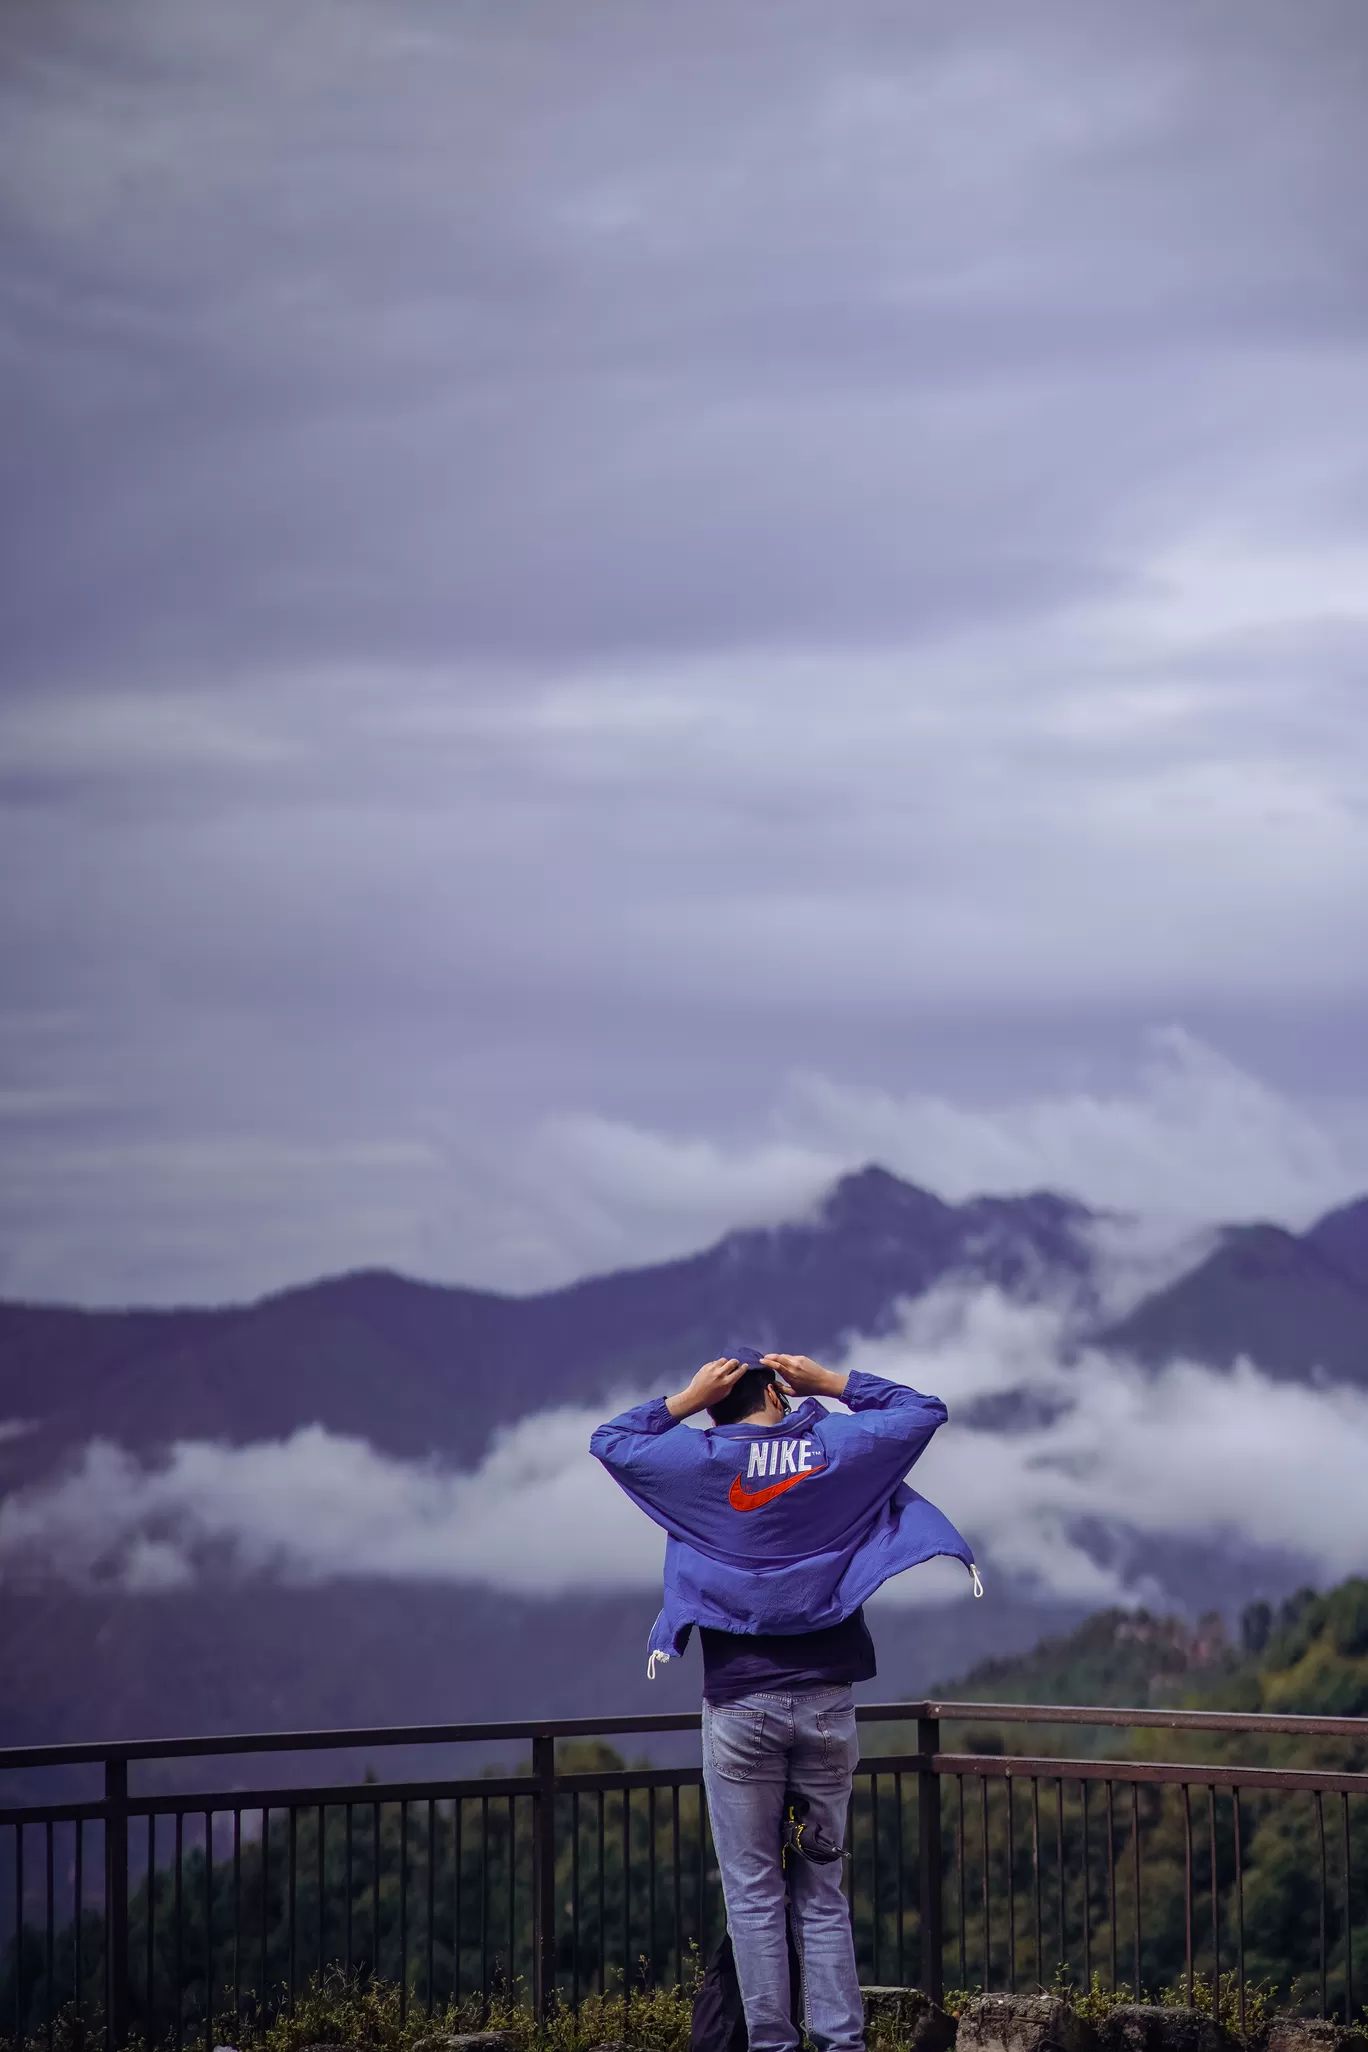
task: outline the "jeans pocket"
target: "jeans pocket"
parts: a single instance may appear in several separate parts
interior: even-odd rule
[[[743,1781],[751,1778],[764,1750],[764,1714],[762,1710],[749,1706],[712,1705],[708,1712],[709,1733],[708,1740],[710,1761],[716,1772],[725,1779]]]
[[[817,1730],[821,1737],[824,1763],[834,1770],[853,1771],[859,1757],[859,1742],[853,1696],[847,1692],[830,1705],[819,1712],[816,1719]]]

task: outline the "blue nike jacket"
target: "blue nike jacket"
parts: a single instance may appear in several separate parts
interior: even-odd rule
[[[637,1406],[594,1431],[590,1449],[637,1505],[667,1533],[663,1607],[648,1639],[649,1662],[682,1654],[694,1624],[742,1634],[807,1632],[833,1625],[850,1615],[888,1578],[939,1554],[958,1558],[977,1576],[970,1547],[941,1512],[902,1480],[948,1415],[942,1401],[857,1370],[849,1375],[840,1412],[831,1412],[809,1397],[776,1428],[740,1423],[698,1431],[673,1418],[663,1398]]]

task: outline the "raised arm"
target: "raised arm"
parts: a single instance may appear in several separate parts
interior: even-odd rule
[[[807,1356],[772,1354],[764,1357],[765,1364],[774,1368],[794,1394],[837,1398],[858,1416],[872,1443],[902,1474],[914,1464],[948,1414],[943,1401],[863,1371],[842,1372],[824,1369]]]
[[[596,1428],[590,1439],[590,1452],[616,1475],[630,1473],[633,1467],[648,1455],[655,1441],[672,1430],[679,1420],[668,1410],[667,1399],[657,1398],[632,1408]]]
[[[918,1458],[938,1428],[947,1421],[948,1411],[942,1400],[869,1373],[854,1370],[847,1379],[844,1401],[871,1433],[906,1450],[907,1466]]]
[[[677,1423],[718,1401],[733,1386],[743,1368],[740,1362],[719,1358],[700,1369],[685,1388],[669,1398],[658,1398],[633,1408],[597,1428],[590,1440],[590,1451],[643,1510],[668,1531],[684,1531],[690,1488],[681,1488],[682,1479],[708,1460],[707,1440],[701,1433],[673,1431]]]

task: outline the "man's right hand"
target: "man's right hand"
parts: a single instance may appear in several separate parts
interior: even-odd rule
[[[838,1399],[843,1396],[848,1379],[847,1373],[825,1369],[807,1356],[791,1354],[771,1353],[762,1357],[763,1365],[774,1369],[792,1393],[799,1396],[824,1396]]]
[[[719,1402],[734,1386],[744,1371],[744,1364],[736,1359],[722,1357],[705,1364],[695,1375],[684,1390],[666,1399],[667,1408],[676,1419],[683,1420]]]

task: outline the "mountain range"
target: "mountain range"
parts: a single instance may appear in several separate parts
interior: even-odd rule
[[[1206,1235],[1202,1257],[1117,1318],[1108,1310],[1105,1243],[1118,1222],[1050,1191],[949,1204],[873,1165],[842,1179],[805,1219],[730,1233],[700,1254],[524,1297],[420,1283],[380,1270],[324,1280],[241,1307],[98,1311],[0,1303],[0,1499],[66,1471],[91,1439],[110,1440],[147,1462],[176,1440],[250,1446],[316,1423],[390,1454],[473,1470],[501,1428],[562,1403],[608,1405],[618,1395],[678,1386],[699,1362],[738,1342],[801,1350],[836,1361],[853,1341],[898,1332],[907,1306],[940,1284],[993,1285],[1015,1301],[1064,1303],[1073,1339],[1153,1367],[1180,1355],[1223,1369],[1243,1355],[1277,1378],[1368,1385],[1368,1197],[1331,1213],[1302,1235],[1256,1223]],[[352,1579],[307,1589],[229,1579],[165,1593],[47,1586],[28,1564],[21,1579],[0,1562],[0,1739],[242,1723],[311,1723],[664,1707],[697,1679],[677,1674],[647,1696],[639,1649],[654,1604],[641,1596],[521,1599],[470,1587]],[[901,1615],[881,1636],[881,1693],[928,1686],[935,1676],[1072,1624],[1083,1607],[1002,1593],[993,1602]],[[1240,1586],[1238,1562],[1220,1583],[1221,1601],[1274,1592]]]
[[[1368,1198],[1323,1216],[1306,1234],[1297,1235],[1269,1223],[1226,1228],[1206,1260],[1145,1300],[1101,1335],[1103,1343],[1154,1365],[1179,1356],[1226,1368],[1242,1355],[1276,1378],[1368,1385]]]
[[[1111,1323],[1103,1316],[1097,1233],[1104,1216],[1052,1192],[974,1199],[954,1206],[874,1165],[842,1179],[807,1220],[731,1233],[700,1254],[523,1297],[426,1284],[384,1271],[352,1272],[235,1308],[95,1311],[0,1303],[0,1416],[34,1428],[9,1445],[9,1479],[44,1471],[65,1451],[99,1435],[140,1450],[187,1438],[246,1444],[317,1422],[400,1456],[434,1452],[474,1460],[498,1427],[559,1402],[596,1402],[677,1382],[729,1343],[782,1347],[836,1359],[851,1339],[895,1331],[903,1305],[951,1278],[996,1286],[1015,1298],[1067,1295],[1081,1336],[1154,1365],[1179,1355],[1224,1367],[1243,1354],[1275,1375],[1368,1384],[1368,1196],[1329,1214],[1301,1236],[1268,1224],[1224,1228],[1200,1263]]]
[[[525,1297],[419,1283],[386,1271],[359,1272],[225,1309],[106,1312],[0,1304],[0,1416],[37,1423],[18,1457],[26,1473],[41,1471],[63,1450],[99,1434],[140,1450],[183,1437],[246,1444],[316,1421],[399,1456],[433,1451],[473,1460],[499,1426],[562,1401],[592,1402],[677,1381],[733,1341],[835,1356],[849,1336],[885,1334],[897,1323],[899,1304],[954,1273],[967,1273],[1018,1294],[1062,1283],[1085,1290],[1092,1266],[1086,1208],[1049,1194],[951,1205],[875,1167],[841,1180],[810,1220],[729,1234],[698,1255]]]

